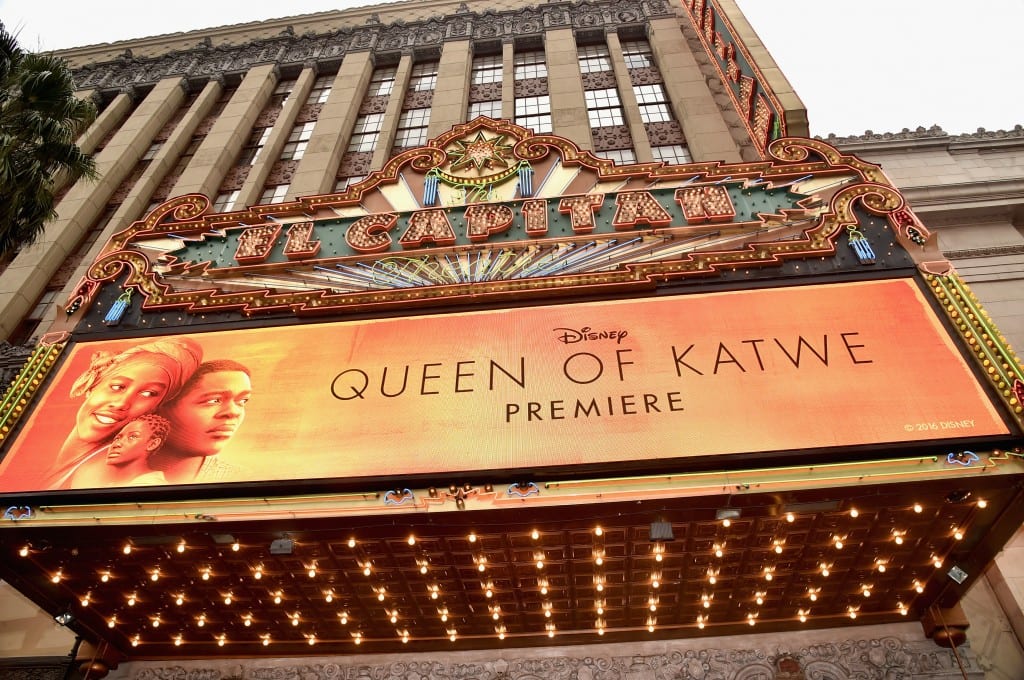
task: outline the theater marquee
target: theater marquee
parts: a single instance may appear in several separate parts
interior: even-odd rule
[[[164,342],[195,341],[202,351],[192,362],[232,359],[250,372],[246,382],[237,366],[227,368],[244,383],[215,398],[233,404],[232,426],[220,429],[217,452],[194,459],[188,475],[142,483],[379,478],[457,472],[555,468],[764,452],[818,449],[1006,435],[1009,431],[912,279],[901,279],[378,320],[226,331],[158,339]],[[0,475],[0,492],[104,486],[105,470],[118,464],[108,449],[121,412],[105,411],[104,430],[74,454],[89,459],[90,474],[67,474],[69,434],[83,431],[91,394],[68,395],[100,351],[108,359],[152,339],[83,343],[75,345],[5,460]],[[168,416],[171,438],[188,439],[195,421],[166,405],[170,392],[154,396],[162,384],[142,390],[150,410]],[[138,362],[120,371],[119,381],[140,380]],[[190,363],[170,382],[189,384]],[[121,487],[137,482],[112,475]]]

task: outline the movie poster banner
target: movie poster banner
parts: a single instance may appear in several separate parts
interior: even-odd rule
[[[345,322],[83,343],[74,346],[0,466],[0,493],[49,490],[279,480],[394,478],[433,473],[554,468],[753,452],[768,452],[1004,435],[1009,431],[913,281],[905,279]]]

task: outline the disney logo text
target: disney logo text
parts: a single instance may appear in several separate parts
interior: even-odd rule
[[[573,344],[578,342],[609,339],[614,339],[618,345],[628,335],[628,331],[624,330],[608,330],[598,331],[586,326],[579,329],[561,328],[552,329],[557,333],[556,339],[564,344]]]

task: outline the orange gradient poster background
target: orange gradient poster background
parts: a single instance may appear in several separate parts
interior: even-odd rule
[[[252,394],[242,424],[217,457],[234,470],[220,482],[408,476],[413,474],[542,468],[715,455],[920,441],[1007,434],[1007,428],[912,280],[891,280],[363,321],[214,332],[187,336],[202,346],[204,360],[234,359],[251,369]],[[149,340],[84,342],[73,348],[0,467],[0,493],[62,488],[44,481],[84,399],[69,397],[70,387],[98,350],[117,352]]]

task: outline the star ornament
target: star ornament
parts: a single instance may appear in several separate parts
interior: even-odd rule
[[[486,137],[483,131],[479,131],[474,139],[464,139],[455,141],[456,147],[448,152],[452,158],[451,168],[453,172],[472,167],[479,173],[483,171],[494,169],[498,170],[508,168],[512,155],[512,145],[502,143],[506,136],[502,134],[491,138]]]

